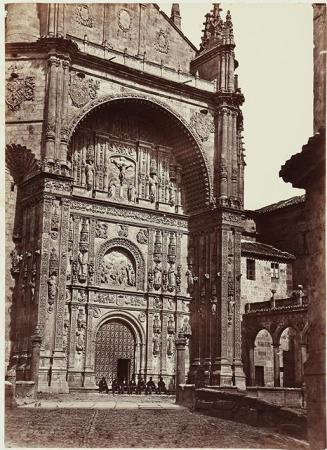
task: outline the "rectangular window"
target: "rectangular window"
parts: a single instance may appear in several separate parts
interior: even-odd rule
[[[247,259],[246,262],[247,275],[247,279],[251,280],[255,280],[255,260],[251,259]]]
[[[279,279],[279,264],[277,263],[271,263],[271,278],[275,279]]]

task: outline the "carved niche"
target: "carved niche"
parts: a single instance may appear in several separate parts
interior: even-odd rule
[[[119,248],[110,250],[104,257],[102,263],[100,267],[100,278],[101,284],[104,284],[113,287],[123,288],[128,287],[135,287],[136,284],[135,267],[133,260],[129,256],[125,250]]]
[[[91,100],[94,100],[97,96],[97,92],[99,88],[100,84],[98,80],[95,81],[91,78],[87,78],[84,73],[80,72],[71,72],[70,79],[70,87],[69,92],[73,105],[79,108],[82,107]]]
[[[116,238],[104,243],[100,248],[96,260],[96,282],[99,286],[118,289],[132,288],[136,287],[137,290],[144,290],[144,282],[145,264],[144,259],[140,251],[133,243],[126,239],[122,238]]]
[[[25,76],[18,75],[15,71],[9,76],[11,77],[7,80],[6,87],[6,92],[5,101],[8,107],[12,111],[18,111],[20,108],[22,103],[26,101],[33,101],[34,99],[35,78],[32,76]]]

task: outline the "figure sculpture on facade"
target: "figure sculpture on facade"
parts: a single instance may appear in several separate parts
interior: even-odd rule
[[[108,196],[111,198],[115,198],[116,192],[116,185],[113,183],[112,183],[109,188]]]
[[[173,182],[170,182],[169,185],[169,204],[172,206],[174,206],[175,202],[175,190]]]
[[[50,306],[50,310],[52,310],[56,295],[57,291],[57,276],[54,274],[53,274],[49,277],[48,284],[48,302]]]
[[[160,350],[160,341],[159,334],[156,333],[153,338],[153,355],[156,356],[159,354]]]
[[[134,185],[132,184],[130,184],[128,188],[128,200],[133,203],[136,201],[136,190]]]
[[[121,157],[122,158],[116,159],[112,159],[112,163],[117,167],[119,171],[119,176],[120,184],[122,187],[124,180],[125,182],[126,174],[126,173],[128,169],[133,167],[133,164],[128,163],[126,159]]]
[[[89,190],[93,189],[94,179],[94,168],[92,163],[88,162],[87,162],[85,166],[85,170],[86,184],[87,190]]]
[[[168,288],[171,292],[172,291],[175,289],[175,284],[176,280],[174,268],[173,264],[171,264],[168,271]]]
[[[154,276],[153,271],[152,269],[149,269],[148,274],[148,285],[149,289],[153,289],[154,280]]]
[[[154,269],[154,286],[157,290],[161,287],[162,279],[162,272],[159,266],[157,264]]]
[[[165,292],[168,288],[168,274],[167,270],[163,270],[162,275],[162,287]]]
[[[168,337],[167,342],[167,354],[168,356],[172,356],[174,352],[174,338],[172,334],[171,333]]]
[[[127,273],[127,277],[128,285],[131,286],[135,286],[135,272],[131,264],[128,264],[126,268]]]
[[[87,276],[87,265],[88,257],[87,252],[79,252],[78,259],[79,264],[79,268],[78,277],[81,282],[85,281]]]
[[[11,253],[11,263],[12,261],[11,268],[11,272],[13,276],[16,274],[18,274],[20,270],[20,265],[21,261],[23,258],[23,256],[19,254],[18,253],[16,249],[13,249]]]
[[[149,197],[151,202],[153,203],[156,199],[157,180],[157,179],[156,175],[151,176],[153,177],[149,177]]]

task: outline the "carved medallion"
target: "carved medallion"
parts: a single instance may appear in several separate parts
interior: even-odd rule
[[[82,107],[91,100],[94,100],[97,96],[97,92],[99,88],[99,81],[95,81],[91,78],[86,78],[83,73],[78,73],[72,72],[70,78],[70,88],[69,92],[73,105],[77,107]]]
[[[24,101],[34,101],[34,96],[35,78],[31,76],[21,77],[17,73],[12,73],[7,83],[6,88],[6,93],[5,100],[7,105],[11,111],[18,111]]]
[[[144,312],[140,312],[142,313],[139,313],[138,318],[140,322],[145,322],[146,318],[146,316]]]
[[[121,237],[127,237],[128,235],[128,226],[126,225],[117,224],[117,234]]]
[[[119,27],[122,31],[127,32],[129,29],[130,31],[131,23],[131,17],[129,12],[125,9],[121,9],[119,12],[118,23]]]
[[[141,244],[146,244],[148,241],[148,230],[146,229],[140,229],[138,233],[137,234],[136,239],[137,237],[137,242]]]
[[[87,27],[92,28],[93,26],[93,19],[90,13],[89,6],[85,4],[79,4],[75,6],[74,16],[74,20],[80,24]]]
[[[209,134],[214,132],[214,126],[213,119],[211,114],[204,114],[197,112],[195,112],[192,117],[191,120],[191,125],[195,130],[198,135],[202,141],[206,141],[209,137]]]
[[[168,38],[163,30],[160,30],[157,34],[157,36],[155,44],[155,49],[160,52],[163,53],[168,53],[169,47],[169,43]]]

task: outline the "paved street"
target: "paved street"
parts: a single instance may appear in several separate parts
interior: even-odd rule
[[[41,400],[41,406],[28,405],[12,410],[7,411],[5,429],[7,447],[98,447],[102,448],[133,447],[185,447],[244,448],[275,448],[295,450],[309,449],[306,443],[277,433],[272,430],[265,430],[192,412],[174,404],[174,398],[167,396],[110,396],[94,394],[87,400],[79,400],[75,393],[75,398],[57,397]]]

